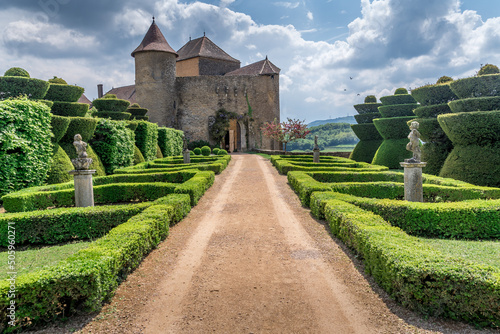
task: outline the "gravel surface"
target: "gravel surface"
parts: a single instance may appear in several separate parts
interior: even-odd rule
[[[326,222],[313,219],[287,184],[286,176],[279,175],[267,160],[257,155],[235,154],[228,168],[216,178],[215,183],[186,218],[171,228],[170,236],[152,252],[118,289],[115,295],[99,314],[75,316],[65,323],[59,323],[34,332],[42,333],[169,333],[500,333],[490,329],[479,331],[466,324],[438,319],[426,319],[396,304],[364,273],[362,263],[339,241],[329,234]]]

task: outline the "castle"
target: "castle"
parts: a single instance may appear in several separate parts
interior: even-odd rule
[[[108,92],[148,109],[149,120],[159,125],[183,130],[189,141],[204,140],[214,143],[209,134],[209,123],[214,121],[217,110],[222,108],[239,116],[230,120],[230,126],[222,145],[230,151],[247,151],[255,148],[268,149],[278,149],[278,142],[262,136],[261,128],[265,122],[271,122],[275,119],[280,120],[279,87],[279,69],[267,59],[242,67],[239,60],[234,59],[205,36],[191,40],[176,52],[168,43],[154,20],[141,43],[131,54],[135,59],[135,85],[115,88]],[[253,110],[248,115],[249,107]]]

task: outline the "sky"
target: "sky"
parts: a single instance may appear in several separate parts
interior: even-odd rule
[[[140,43],[155,16],[156,22],[171,46],[177,51],[191,38],[207,36],[244,66],[268,57],[280,69],[280,91],[281,119],[296,118],[308,122],[356,114],[353,104],[362,103],[366,95],[391,96],[398,87],[410,89],[434,82],[444,74],[455,79],[472,76],[486,63],[500,65],[500,1],[480,0],[306,0],[293,1],[255,0],[203,0],[199,1],[165,0],[37,0],[0,0],[0,74],[12,67],[24,67],[33,77],[47,80],[55,76],[64,78],[68,83],[84,87],[86,96],[91,100],[97,97],[97,84],[104,83],[104,90],[134,84],[134,60],[130,54]]]

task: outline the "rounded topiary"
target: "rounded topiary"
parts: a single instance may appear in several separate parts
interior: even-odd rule
[[[114,96],[112,95],[106,95],[105,97],[98,99],[97,99],[93,101],[93,105],[97,108],[99,112],[125,112],[129,106],[130,102],[126,100],[124,100],[113,98],[107,97],[110,96]]]
[[[365,103],[377,103],[377,97],[376,99],[375,95],[369,95],[365,97],[364,102]]]
[[[51,139],[53,143],[57,143],[62,139],[66,132],[70,123],[70,119],[67,117],[52,115],[51,118],[51,128],[53,135]]]
[[[394,95],[399,95],[408,94],[408,92],[406,88],[397,88],[395,91]]]
[[[209,146],[203,146],[201,149],[201,154],[204,156],[210,156],[211,152],[211,150]]]
[[[447,83],[453,81],[453,79],[451,77],[447,76],[443,76],[439,78],[436,83],[437,84]]]
[[[26,95],[30,99],[35,100],[39,100],[43,99],[46,94],[49,87],[49,83],[43,80],[25,77],[15,76],[5,76],[0,78],[0,99],[15,98]]]
[[[77,102],[80,98],[84,92],[84,88],[77,86],[72,85],[51,83],[46,95],[44,98],[51,101],[72,102]]]
[[[228,155],[228,152],[226,150],[222,149],[218,152],[217,156],[218,155],[221,156]]]
[[[193,149],[194,154],[197,155],[201,155],[201,153],[202,153],[200,148],[197,147]]]
[[[143,155],[138,147],[134,145],[134,159],[133,164],[136,165],[140,163],[145,162],[144,156]]]
[[[64,102],[54,101],[51,109],[54,115],[70,117],[84,117],[87,113],[89,109],[89,105],[84,103],[72,102]]]
[[[5,72],[4,76],[25,77],[28,78],[30,78],[30,74],[24,69],[19,67],[12,67]]]
[[[217,155],[220,150],[220,148],[217,148],[217,147],[212,150],[212,151],[214,155]]]
[[[500,73],[500,71],[498,67],[494,65],[490,64],[485,64],[487,65],[482,66],[478,73],[478,76],[486,75],[491,74],[496,74]]]
[[[408,140],[407,137],[410,132],[407,122],[414,119],[414,116],[407,117],[382,118],[374,120],[374,124],[383,139],[403,139]]]
[[[98,111],[96,114],[97,117],[101,118],[105,118],[115,120],[128,120],[131,118],[131,114],[127,112],[123,112],[103,111]]]
[[[411,94],[413,98],[417,101],[423,106],[447,103],[450,101],[456,100],[457,96],[453,92],[448,84],[437,84],[435,85],[428,85],[413,89]]]
[[[193,151],[190,150],[189,152],[190,156],[194,156],[195,155]]]
[[[92,137],[95,131],[99,119],[92,118],[80,117],[70,117],[70,123],[66,132],[66,133],[61,140],[61,142],[69,143],[73,143],[75,134],[81,134],[83,142],[88,142]]]
[[[54,153],[52,157],[52,162],[48,174],[46,182],[47,184],[51,184],[64,183],[72,180],[73,178],[68,172],[74,169],[74,167],[69,157],[63,149],[56,143],[54,146]]]
[[[54,84],[60,84],[67,85],[67,83],[64,79],[60,78],[59,78],[56,76],[52,77],[54,78],[48,80],[49,83]]]
[[[105,99],[117,99],[117,96],[114,94],[107,94],[101,98]]]

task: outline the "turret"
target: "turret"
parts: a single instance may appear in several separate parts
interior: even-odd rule
[[[143,108],[149,109],[148,115],[151,122],[155,122],[160,126],[174,127],[175,123],[175,90],[176,68],[176,59],[178,55],[170,46],[156,24],[153,17],[153,22],[141,43],[131,54],[135,59],[135,81],[137,101]]]

